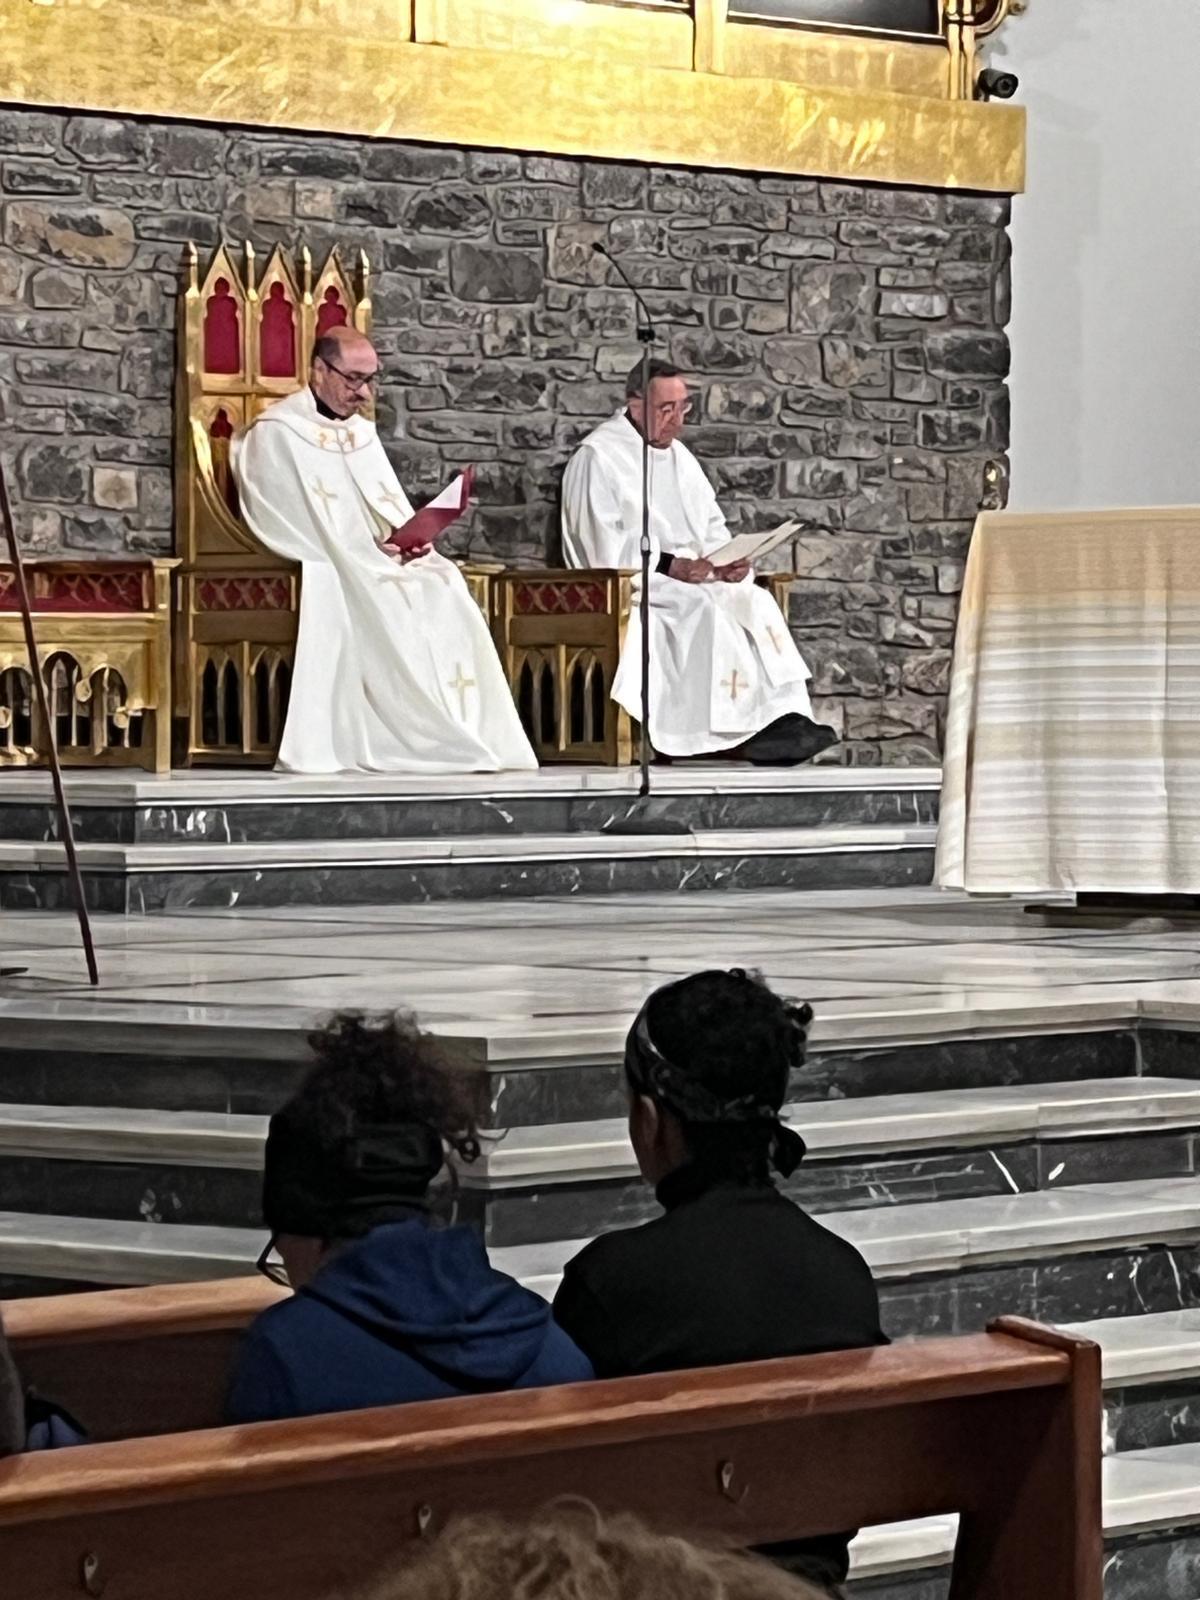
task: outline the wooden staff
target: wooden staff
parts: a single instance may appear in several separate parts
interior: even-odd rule
[[[2,459],[0,459],[0,514],[4,522],[11,562],[15,573],[28,655],[40,717],[45,730],[59,821],[79,924],[90,984],[98,987],[99,976],[90,922],[76,848],[72,822],[64,788],[55,732],[37,648],[30,598],[22,555],[16,535]]]

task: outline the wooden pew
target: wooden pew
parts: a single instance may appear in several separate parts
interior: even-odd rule
[[[235,1351],[243,1330],[260,1312],[289,1293],[258,1276],[205,1282],[102,1291],[9,1301],[0,1307],[8,1340],[26,1385],[65,1407],[83,1423],[95,1443],[220,1426]]]
[[[455,1513],[485,1510],[520,1518],[563,1492],[586,1496],[603,1510],[634,1509],[654,1525],[744,1546],[931,1514],[962,1513],[951,1600],[1101,1600],[1100,1369],[1097,1347],[1015,1318],[982,1334],[790,1360],[398,1407],[297,1421],[112,1442],[0,1463],[0,1591],[28,1600],[75,1600],[82,1593],[118,1600],[195,1600],[198,1595],[314,1600],[349,1592],[408,1543],[439,1529]],[[181,1371],[169,1335],[157,1343],[143,1324],[142,1357]],[[18,1353],[27,1361],[37,1348],[29,1326],[17,1330]],[[43,1317],[43,1354],[53,1348]]]

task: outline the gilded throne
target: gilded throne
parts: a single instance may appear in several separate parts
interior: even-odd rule
[[[263,549],[241,519],[229,461],[229,440],[265,407],[303,384],[312,340],[328,326],[344,322],[371,331],[370,267],[362,254],[353,284],[334,251],[314,281],[311,255],[303,247],[294,266],[277,246],[258,278],[255,248],[247,243],[241,270],[228,246],[218,249],[202,279],[196,247],[188,246],[180,307],[176,410],[176,515],[180,558],[175,634],[175,718],[186,763],[272,764],[286,716],[298,618],[300,571]],[[542,761],[626,763],[633,753],[629,719],[609,698],[629,610],[630,575],[618,572],[506,571],[467,561],[463,573],[489,622],[526,729]]]
[[[180,558],[175,629],[175,716],[185,763],[273,764],[286,716],[298,620],[300,569],[263,549],[241,519],[228,455],[231,437],[274,401],[295,391],[306,381],[308,357],[314,338],[330,326],[349,323],[367,333],[370,327],[369,263],[361,255],[353,285],[334,250],[315,279],[310,251],[302,247],[295,268],[277,246],[259,278],[255,249],[247,242],[240,271],[229,248],[221,246],[201,280],[196,248],[188,246],[179,317],[175,446],[177,546]]]

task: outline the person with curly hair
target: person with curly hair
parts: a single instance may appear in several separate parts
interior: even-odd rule
[[[818,1600],[817,1592],[806,1583],[757,1558],[701,1545],[680,1537],[655,1533],[630,1514],[604,1518],[586,1502],[564,1502],[551,1506],[526,1523],[483,1516],[464,1517],[452,1522],[430,1547],[378,1579],[361,1600]]]
[[[652,992],[628,1033],[624,1058],[632,1145],[643,1177],[654,1186],[663,1215],[641,1225],[601,1235],[568,1263],[554,1305],[556,1318],[603,1377],[670,1371],[886,1344],[874,1280],[860,1253],[780,1192],[774,1177],[789,1178],[806,1152],[802,1138],[780,1118],[791,1076],[803,1066],[812,1011],[774,994],[759,975],[735,969],[700,972]],[[785,1552],[813,1581],[833,1586],[847,1577],[849,1534],[802,1541]]]
[[[593,1376],[590,1364],[553,1320],[546,1302],[491,1266],[479,1233],[466,1226],[441,1226],[435,1186],[450,1153],[465,1163],[477,1158],[480,1147],[467,1081],[411,1016],[400,1014],[374,1020],[346,1012],[310,1040],[318,1062],[292,1098],[270,1119],[263,1178],[263,1215],[271,1234],[258,1268],[295,1292],[255,1319],[239,1352],[227,1405],[228,1420],[238,1423],[343,1411],[410,1401],[583,1381]]]

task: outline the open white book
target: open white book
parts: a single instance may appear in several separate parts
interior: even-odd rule
[[[800,521],[790,519],[771,531],[737,535],[725,545],[707,556],[707,560],[715,567],[723,567],[744,562],[755,563],[792,537],[801,529]]]

